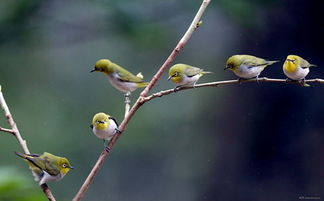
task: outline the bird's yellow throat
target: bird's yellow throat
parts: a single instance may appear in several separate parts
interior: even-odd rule
[[[177,76],[176,77],[172,77],[171,80],[176,83],[177,83],[181,82],[182,78],[183,77]]]
[[[288,72],[292,73],[293,72],[297,69],[297,64],[296,64],[291,61],[286,61],[284,65],[284,69]]]

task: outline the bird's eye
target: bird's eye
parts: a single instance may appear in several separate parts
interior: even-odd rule
[[[286,59],[289,61],[293,63],[297,62],[296,61],[296,59]]]
[[[175,77],[179,75],[178,71],[177,73],[176,71],[174,74]]]
[[[98,120],[96,120],[96,123],[100,124],[100,121]]]
[[[68,166],[65,164],[63,164],[62,167],[65,168]]]

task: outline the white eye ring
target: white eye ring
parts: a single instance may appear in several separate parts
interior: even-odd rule
[[[65,168],[68,166],[65,164],[63,164],[62,167]]]

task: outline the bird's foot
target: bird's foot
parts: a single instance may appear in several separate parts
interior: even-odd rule
[[[125,100],[125,104],[130,104],[130,98],[131,92],[127,92],[124,94]]]
[[[175,93],[179,91],[182,87],[183,86],[177,86],[173,89]]]
[[[312,85],[307,84],[305,80],[305,78],[303,78],[303,79],[299,81],[300,85],[304,87],[309,87]]]
[[[241,84],[243,83],[241,82],[247,79],[242,78],[238,78],[238,83]]]
[[[115,133],[117,133],[121,134],[122,132],[117,128],[115,128]]]
[[[110,149],[111,150],[108,146],[105,146],[105,151],[108,153],[110,153]]]

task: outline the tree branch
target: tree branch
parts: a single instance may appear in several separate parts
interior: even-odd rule
[[[3,131],[11,134],[15,136],[19,144],[23,150],[25,154],[30,154],[30,152],[27,146],[26,140],[23,139],[12,116],[9,109],[8,105],[7,105],[5,100],[1,89],[1,84],[0,87],[0,104],[8,123],[11,127],[11,129],[7,129],[3,128],[0,127],[0,131]],[[49,201],[55,201],[55,199],[47,185],[45,183],[45,187],[41,186],[42,189]]]
[[[198,88],[205,87],[217,87],[222,85],[237,84],[244,83],[259,82],[257,83],[264,82],[272,82],[279,83],[296,84],[300,84],[299,82],[295,81],[288,81],[288,83],[286,79],[276,79],[264,77],[256,79],[240,80],[242,81],[236,80],[229,80],[213,82],[198,84],[193,87],[193,86],[186,87],[182,87],[176,90],[174,89],[162,90],[164,91],[157,92],[149,96],[142,99],[143,103],[147,102],[155,98],[160,97],[171,94],[171,93],[175,93],[179,91],[185,90]],[[317,79],[313,79],[305,80],[306,83],[324,83],[324,80],[316,78]]]
[[[45,194],[49,201],[56,201],[47,184],[45,183],[40,186],[44,194]]]
[[[12,129],[8,129],[0,127],[0,131],[6,132],[11,134],[15,135],[15,133]]]
[[[176,56],[184,46],[187,42],[195,30],[199,27],[201,23],[199,23],[202,15],[207,7],[211,0],[203,0],[203,1],[191,24],[188,29],[184,35],[180,40],[167,59],[157,72],[153,77],[146,88],[142,92],[134,104],[126,115],[124,119],[121,123],[119,127],[119,132],[117,132],[111,140],[108,145],[109,149],[111,149],[117,141],[122,133],[125,129],[129,122],[136,112],[142,105],[144,103],[143,100],[154,86],[168,66],[169,66]],[[99,170],[102,166],[104,161],[110,153],[104,150],[101,154],[95,165],[88,176],[76,195],[73,199],[73,201],[78,201],[82,199],[89,186],[93,180]]]

